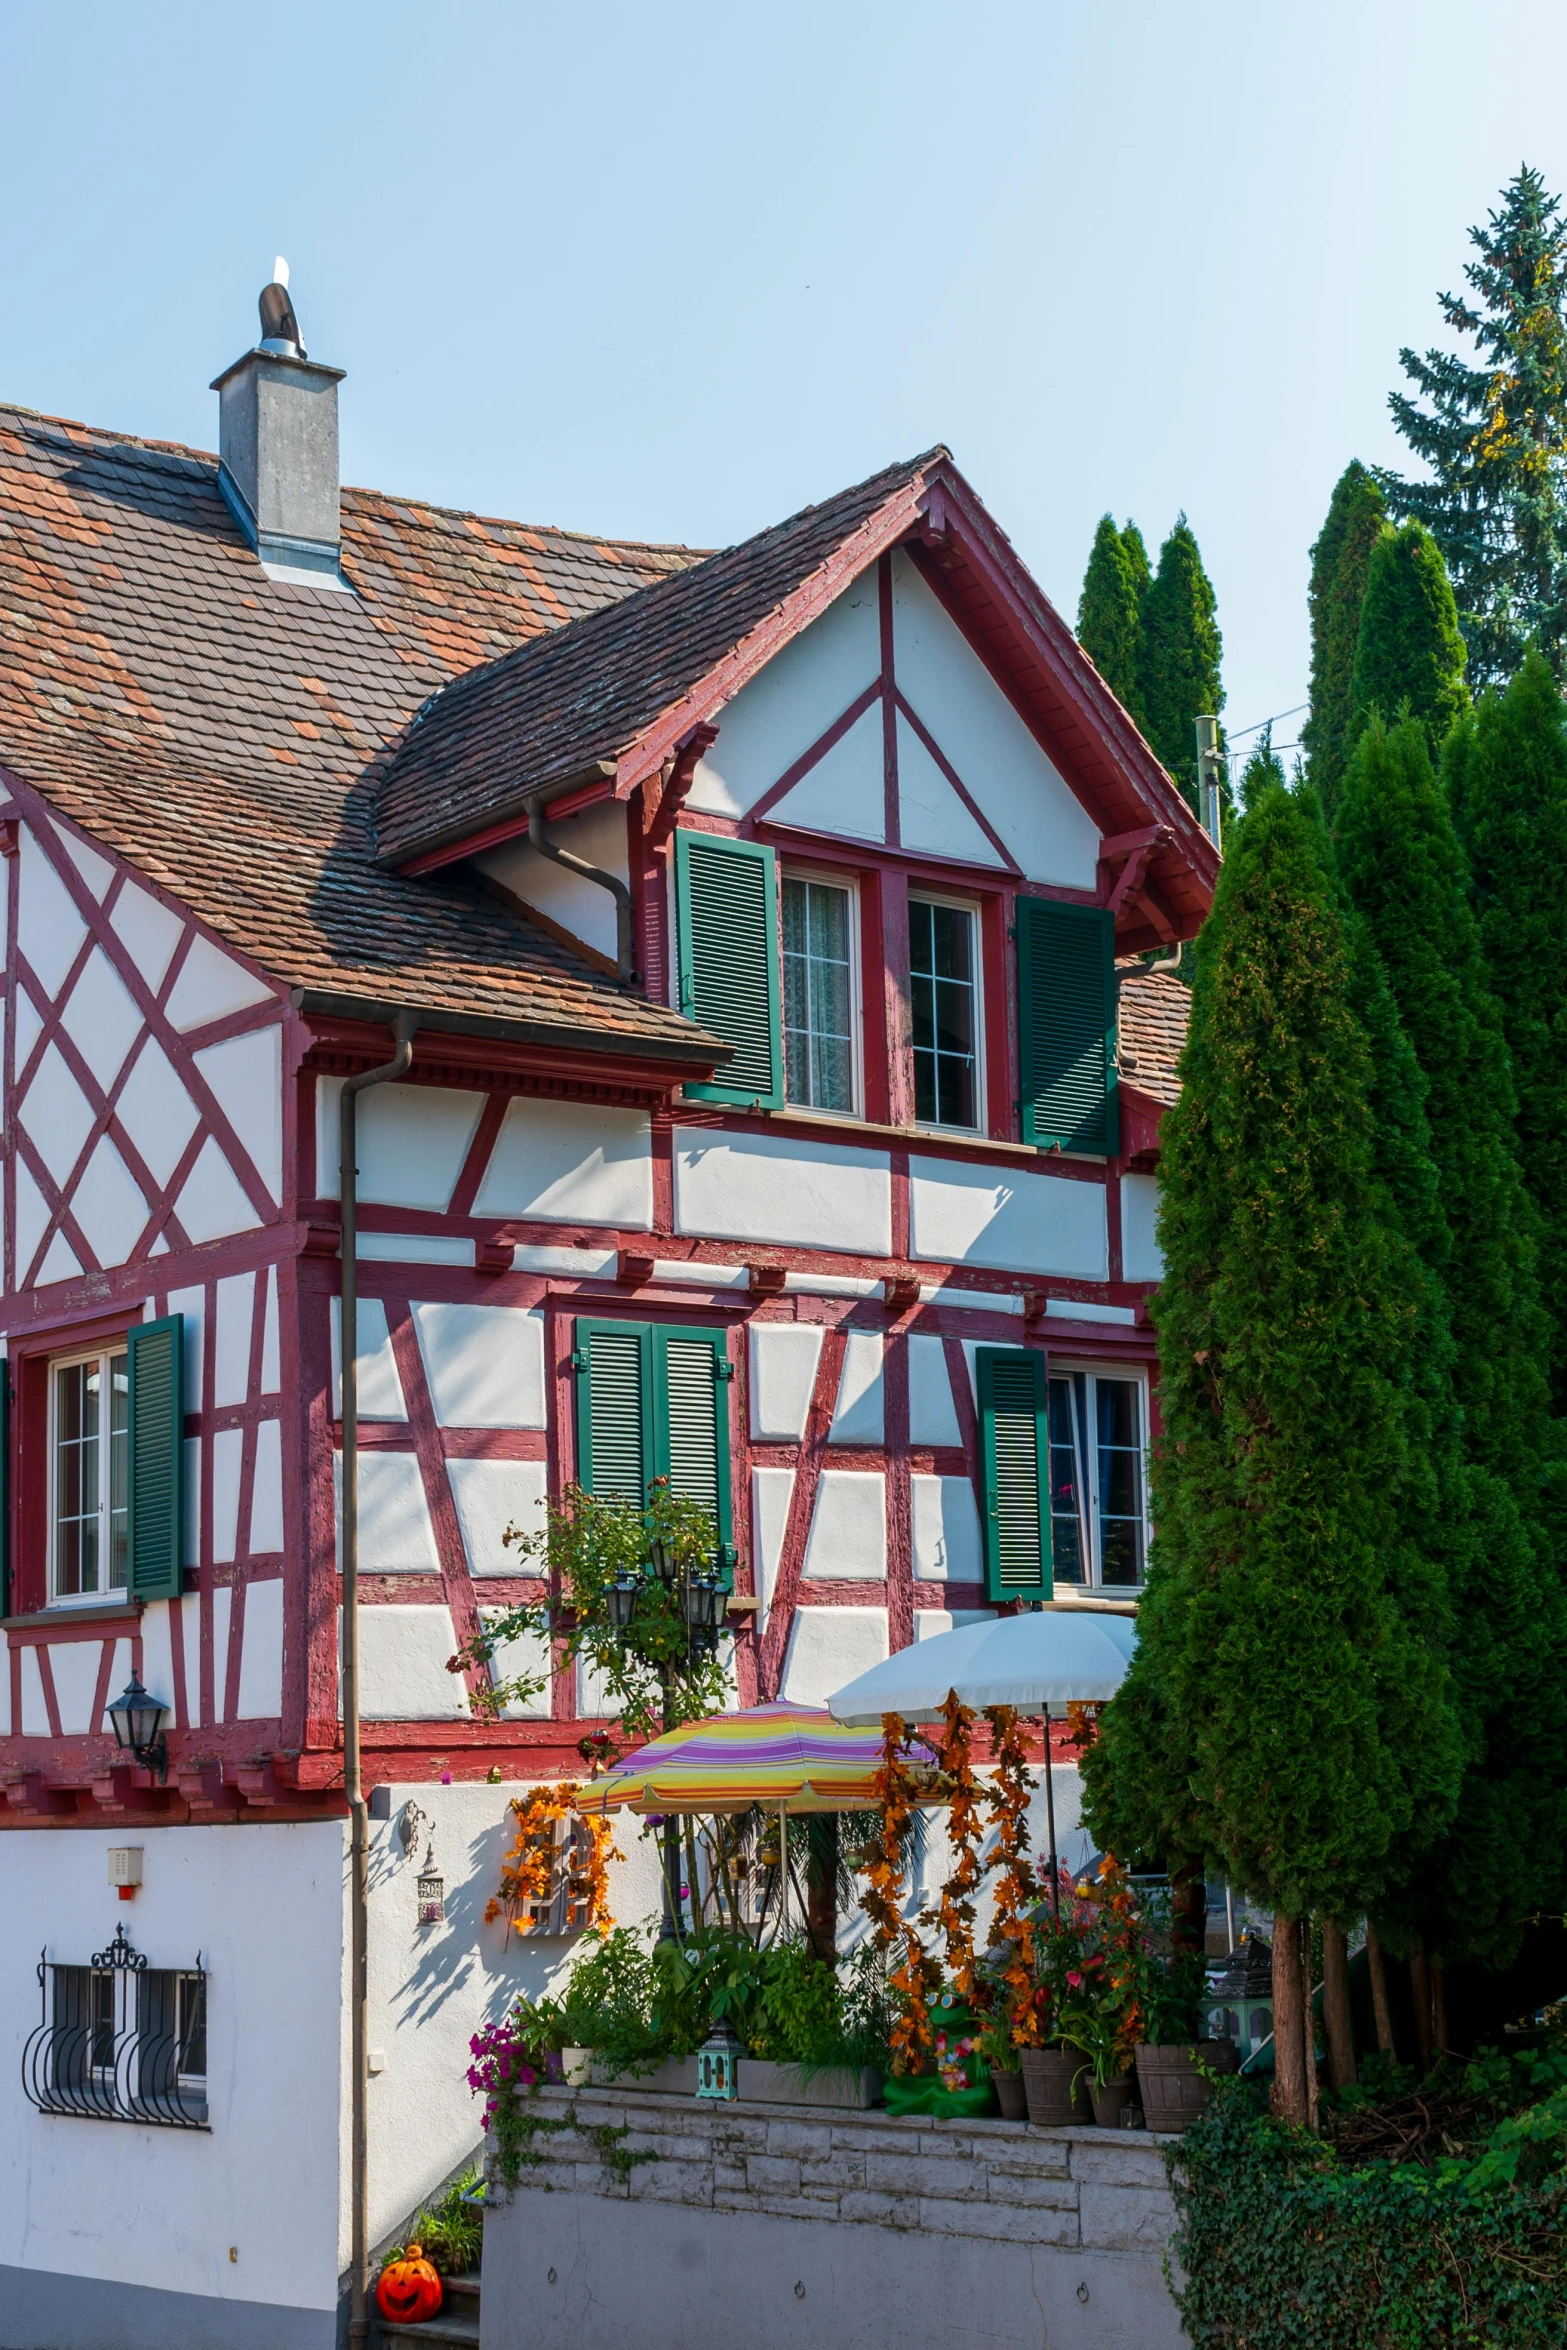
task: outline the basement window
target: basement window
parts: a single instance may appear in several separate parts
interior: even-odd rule
[[[207,1978],[199,1959],[193,1968],[154,1968],[129,1943],[121,1927],[111,1945],[82,1964],[39,1960],[42,2018],[23,2048],[22,2091],[37,2110],[57,2115],[188,2129],[207,2129]]]

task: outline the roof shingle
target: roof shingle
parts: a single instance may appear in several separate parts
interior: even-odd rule
[[[343,570],[356,595],[268,582],[222,501],[214,456],[0,407],[0,760],[58,810],[186,903],[215,933],[278,978],[321,998],[413,1005],[445,1019],[689,1055],[705,1042],[688,1021],[617,987],[563,945],[514,919],[462,878],[409,881],[374,864],[369,836],[376,763],[424,699],[454,676],[692,566],[696,553],[508,524],[351,488],[342,492]]]

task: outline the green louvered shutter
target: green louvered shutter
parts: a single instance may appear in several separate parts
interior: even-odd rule
[[[731,1519],[728,1388],[730,1369],[722,1333],[661,1329],[654,1332],[656,1357],[662,1366],[654,1394],[658,1471],[669,1476],[672,1492],[699,1501],[712,1514],[718,1538],[720,1563],[731,1582],[734,1559]]]
[[[1022,1138],[1027,1144],[1113,1157],[1119,1150],[1113,917],[1107,911],[1022,896],[1016,901],[1019,1017],[1019,1092]]]
[[[780,1109],[784,1102],[775,859],[773,848],[682,829],[675,834],[675,880],[679,1010],[734,1050],[713,1082],[685,1085],[686,1096]]]
[[[179,1596],[183,1586],[183,1315],[134,1326],[128,1334],[128,1405],[129,1455],[127,1524],[130,1596],[145,1600]]]
[[[991,1602],[1053,1596],[1048,1485],[1047,1377],[1044,1353],[1027,1348],[979,1348],[975,1351],[982,1448],[984,1514],[983,1534],[987,1597]]]
[[[576,1322],[576,1352],[578,1419],[578,1480],[584,1488],[599,1497],[645,1506],[647,1481],[655,1472],[649,1464],[652,1456],[649,1363],[649,1331],[644,1324]]]

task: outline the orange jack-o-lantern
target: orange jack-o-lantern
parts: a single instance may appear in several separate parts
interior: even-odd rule
[[[408,2246],[403,2257],[388,2264],[377,2281],[375,2299],[382,2316],[396,2323],[417,2323],[435,2316],[442,2307],[444,2295],[439,2273],[423,2255],[421,2246],[416,2243]]]

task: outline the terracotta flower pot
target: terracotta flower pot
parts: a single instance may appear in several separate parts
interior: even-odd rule
[[[1151,2131],[1181,2132],[1205,2109],[1212,2096],[1211,2083],[1198,2068],[1200,2062],[1216,2073],[1234,2072],[1237,2062],[1235,2045],[1227,2039],[1208,2039],[1167,2045],[1140,2045],[1135,2052],[1138,2088],[1148,2127]]]
[[[1058,2048],[1024,2049],[1019,2053],[1028,2121],[1035,2126],[1061,2126],[1092,2121],[1092,2110],[1086,2087],[1083,2060],[1077,2051]]]
[[[1003,2120],[1022,2121],[1028,2117],[1024,2081],[1020,2071],[1006,2071],[991,2067],[991,2077]]]
[[[1129,2068],[1125,2073],[1100,2086],[1090,2084],[1090,2100],[1095,2124],[1102,2128],[1118,2128],[1122,2126],[1122,2118],[1133,2097],[1136,2074]]]

